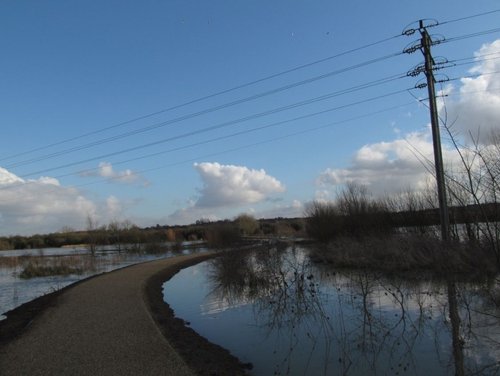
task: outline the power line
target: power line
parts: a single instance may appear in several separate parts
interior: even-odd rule
[[[351,93],[397,80],[406,77],[403,75],[395,75],[367,83],[366,83],[349,88],[306,100],[269,110],[237,119],[225,122],[218,125],[206,128],[205,129],[211,130],[220,128],[269,115],[295,108]],[[48,155],[37,159],[33,159],[8,166],[8,168],[29,164],[43,160],[60,156],[69,152],[85,149],[87,147],[81,147],[79,148],[75,148],[70,151],[64,151]],[[190,135],[196,134],[201,131],[193,131],[187,133]],[[169,125],[173,120],[161,123],[163,125]],[[159,141],[152,142],[151,146],[156,145]],[[168,139],[170,140],[177,139],[171,137]]]
[[[169,122],[173,122],[185,120],[185,116],[165,122],[157,123],[141,129],[107,138],[90,143],[43,156],[36,158],[12,164],[6,167],[15,167],[62,155],[71,152],[80,150],[140,133],[168,125]],[[402,53],[396,53],[367,61],[356,65],[315,77],[252,96],[204,110],[205,111],[215,111],[219,109],[238,104],[248,100],[252,100],[262,96],[269,95],[276,92],[307,83],[349,70],[353,69],[399,55]],[[289,70],[254,81],[250,83],[226,90],[226,92],[264,80],[274,77],[328,60],[359,50],[382,43],[397,37],[395,36],[383,40],[366,45],[323,59],[296,67]],[[186,116],[198,116],[205,113],[202,111],[195,113]],[[179,106],[186,105],[207,97],[203,97]],[[463,19],[479,16],[481,14],[462,18]],[[170,110],[166,109],[153,114]],[[458,21],[458,19],[446,22]],[[222,92],[212,94],[217,95]],[[463,38],[468,36],[456,37]]]
[[[500,73],[500,71],[494,71],[492,72],[486,72],[474,74],[458,77],[448,79],[448,81],[455,81],[460,80],[466,78],[477,78],[482,76],[486,76],[498,74]]]
[[[273,94],[326,78],[353,70],[382,61],[401,55],[403,54],[399,52],[372,59],[324,74],[277,88],[261,93],[253,95],[227,103],[209,108],[172,119],[154,124],[124,133],[81,145],[44,155],[10,164],[5,166],[7,168],[13,168],[49,159],[77,151],[79,151],[128,137],[146,132],[204,115],[257,99]]]
[[[437,26],[448,24],[471,19],[473,18],[482,17],[488,15],[489,15],[500,12],[500,9],[496,9],[494,10],[488,11],[472,15],[458,18],[445,21],[441,22],[439,22]]]
[[[414,101],[402,104],[393,106],[354,117],[333,122],[303,130],[282,135],[254,143],[241,146],[236,148],[228,149],[165,165],[137,171],[133,171],[136,175],[141,174],[199,160],[205,158],[237,151],[267,143],[273,142],[303,134],[314,132],[319,130],[369,117],[411,105],[414,105]],[[137,160],[199,146],[258,131],[296,120],[297,119],[290,119],[292,120],[275,123],[238,132],[186,145],[176,148],[152,154],[117,162],[113,162],[113,166]],[[56,179],[76,175],[82,175],[99,170],[94,168],[60,175],[53,177]],[[74,187],[80,187],[105,182],[109,180],[120,180],[119,176],[113,177],[100,179],[96,181],[71,186]],[[38,182],[32,181],[26,181],[24,182],[0,187],[0,191],[19,187],[28,184],[35,184]]]
[[[491,29],[477,32],[455,37],[445,39],[439,43],[448,43],[458,41],[475,37],[485,35],[496,33],[500,32],[500,28],[493,28],[495,29]]]
[[[178,109],[238,90],[263,82],[306,68],[357,52],[389,41],[400,37],[400,34],[370,43],[348,50],[339,53],[325,58],[319,59],[309,63],[304,64],[252,81],[204,96],[179,104],[128,120],[106,127],[80,135],[62,140],[51,144],[32,149],[12,155],[0,158],[0,161],[16,158],[21,156],[48,149],[52,147],[57,146],[81,139],[86,137],[102,133],[109,130],[113,129],[158,115]]]
[[[445,96],[448,97],[456,97],[466,95],[478,94],[483,93],[489,93],[498,92],[500,91],[500,87],[495,87],[487,90],[479,90],[467,91],[463,92],[446,94]]]
[[[485,56],[499,55],[495,57],[488,57],[482,58],[478,55],[477,57],[472,57],[459,59],[455,59],[447,61],[447,64],[451,64],[450,68],[451,67],[457,67],[467,65],[475,64],[484,62],[493,61],[500,59],[500,52],[495,53],[487,54],[481,56]]]
[[[303,120],[326,112],[325,111],[321,111],[290,119],[272,123],[261,126],[248,129],[217,137],[206,140],[185,145],[175,148],[145,155],[129,159],[116,162],[113,162],[113,165],[118,165],[161,155],[186,149],[196,147],[230,138],[247,134],[275,127],[299,120]],[[358,120],[370,116],[412,104],[415,102],[411,102],[403,105],[394,106],[364,115],[360,115],[349,119],[335,122],[324,126],[312,128],[314,130],[323,128],[329,126],[339,124],[350,121]],[[98,170],[93,168],[91,169],[83,170],[76,173],[77,174],[83,174]],[[63,175],[55,176],[57,179],[68,176],[75,175],[75,172]]]
[[[313,132],[333,126],[358,120],[406,106],[415,104],[413,102],[409,102],[404,104],[393,106],[388,108],[352,118],[339,121],[311,128],[304,130],[286,134],[275,137],[254,143],[245,145],[239,147],[213,153],[170,164],[143,170],[137,171],[138,174],[141,174],[166,168],[186,163],[192,162],[209,157],[242,150],[264,144],[279,141],[288,138]],[[101,179],[100,181],[89,183],[85,183],[85,185],[97,183],[106,181],[108,179]],[[221,139],[229,138],[224,136]],[[192,146],[198,146],[197,144]]]
[[[284,139],[303,134],[314,132],[319,130],[369,117],[400,108],[416,104],[412,101],[368,113],[318,126],[295,132],[286,134],[259,142],[232,149],[228,149],[221,151],[204,155],[178,162],[133,172],[136,175],[145,173],[199,160],[205,158],[253,147],[259,145]],[[167,150],[160,152],[120,161],[112,163],[115,166],[133,161],[196,147],[234,137],[259,131],[294,121],[313,116],[327,111],[320,112],[311,114],[288,120],[278,122],[229,134]],[[98,171],[98,167],[54,176],[54,179],[59,179],[70,176],[77,175],[88,175],[94,171]],[[38,182],[31,180],[19,183],[1,186],[0,191],[17,188],[27,184],[35,184]],[[118,180],[122,177],[117,176],[98,180],[93,182],[74,185],[71,187],[80,187],[103,182],[110,180]]]
[[[269,95],[278,91],[284,90],[320,79],[352,69],[353,69],[399,55],[402,53],[396,53],[379,58],[370,60],[356,65],[315,77],[285,86],[263,93],[262,93],[208,109],[203,111],[214,111],[229,106],[238,104],[244,101],[255,99],[261,96]],[[38,158],[19,162],[6,167],[14,167],[62,155],[71,152],[113,141],[121,138],[126,137],[140,133],[163,126],[167,125],[167,122],[162,122],[141,129],[115,136],[96,141],[92,143],[79,146],[43,156]],[[394,36],[386,39],[350,50],[343,53],[339,54],[291,69],[262,79],[257,81],[239,86],[249,85],[256,82],[287,73],[291,71],[303,68],[309,66],[340,56],[393,39],[398,36]],[[205,112],[197,112],[186,116],[198,116]],[[184,117],[170,120],[171,121],[179,121],[184,120]],[[224,92],[236,90],[235,87]],[[461,36],[453,39],[468,37],[469,36]],[[467,17],[468,18],[478,16],[478,15]],[[193,102],[186,102],[186,105]],[[201,100],[205,97],[193,101]],[[478,33],[468,35],[477,35]],[[158,111],[153,114],[158,114]],[[219,95],[217,93],[212,95]],[[484,31],[484,33],[489,31]],[[168,109],[162,111],[167,111]]]
[[[288,106],[258,114],[253,115],[228,122],[216,125],[206,128],[185,133],[180,135],[174,136],[137,146],[106,154],[74,162],[69,163],[55,167],[48,168],[22,175],[21,177],[24,178],[39,174],[73,166],[106,158],[153,146],[192,136],[207,132],[216,129],[218,129],[244,121],[271,114],[287,109],[298,107],[297,103]],[[406,89],[396,91],[362,100],[352,103],[325,110],[322,113],[330,112],[346,108],[402,93],[408,91]],[[328,98],[318,97],[322,99],[315,98],[318,100],[323,100]],[[312,103],[312,99],[306,102]],[[304,103],[299,104],[304,106]]]

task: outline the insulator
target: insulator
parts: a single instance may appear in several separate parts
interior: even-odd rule
[[[403,53],[407,53],[410,54],[415,52],[421,48],[422,47],[419,41],[414,41],[416,42],[411,42],[413,43],[404,48]]]
[[[448,82],[450,80],[448,76],[446,75],[440,74],[439,77],[440,78],[435,81],[437,83],[441,83]]]
[[[416,66],[411,70],[407,72],[407,76],[414,77],[418,76],[421,73],[425,72],[425,66],[421,64]]]
[[[443,35],[434,35],[434,34],[430,36],[431,38],[431,45],[435,45],[443,43],[446,39]]]
[[[415,74],[410,74],[410,76],[416,76],[423,72],[425,72],[425,65],[422,63],[413,67],[413,69],[408,72],[414,73]]]
[[[430,28],[435,27],[439,25],[439,22],[435,19],[425,19],[421,21],[425,21],[428,23],[424,26],[427,28]]]
[[[417,23],[418,22],[413,22],[409,24],[403,29],[403,30],[401,34],[409,36],[414,34],[418,29],[419,28],[415,29],[414,27],[411,27]]]
[[[449,63],[447,58],[442,56],[437,56],[439,57],[434,57],[434,63],[437,65],[441,65]]]
[[[427,83],[423,80],[421,80],[416,83],[418,84],[415,84],[415,88],[418,89],[422,89],[426,87],[427,87]]]
[[[456,64],[450,64],[448,65],[439,65],[433,66],[432,70],[435,71],[436,71],[452,67],[456,66]]]

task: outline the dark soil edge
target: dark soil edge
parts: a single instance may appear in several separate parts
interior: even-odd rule
[[[192,370],[198,375],[223,376],[230,376],[247,375],[246,370],[251,369],[253,365],[243,363],[224,348],[210,342],[189,327],[187,322],[175,316],[174,312],[163,298],[162,285],[180,271],[180,270],[217,256],[217,254],[207,254],[193,259],[189,259],[167,268],[149,278],[144,286],[145,300],[152,317],[166,339]]]

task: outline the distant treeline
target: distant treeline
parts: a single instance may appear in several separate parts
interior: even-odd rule
[[[391,231],[395,228],[408,227],[423,228],[439,225],[439,213],[437,209],[390,211],[385,207],[355,210],[348,212],[341,212],[326,205],[317,204],[313,211],[310,207],[308,218],[293,218],[255,219],[248,215],[242,215],[233,220],[212,221],[201,219],[194,224],[181,226],[167,226],[157,225],[152,227],[140,228],[132,224],[120,224],[115,222],[92,230],[77,231],[69,229],[54,233],[40,235],[0,237],[0,250],[15,249],[32,249],[93,244],[101,245],[134,244],[211,240],[225,232],[227,238],[243,235],[250,236],[310,236],[319,240],[329,240],[337,234],[352,235]],[[477,222],[486,216],[490,221],[497,221],[500,217],[500,204],[484,204],[450,208],[450,216],[452,224],[468,224]],[[315,220],[323,223],[315,223]]]
[[[223,243],[237,237],[257,235],[270,236],[305,236],[305,227],[303,218],[281,218],[256,220],[251,215],[240,215],[234,220],[212,221],[201,219],[194,224],[181,226],[166,226],[158,225],[151,227],[141,228],[128,222],[115,222],[89,230],[78,231],[67,229],[55,233],[45,234],[38,234],[30,236],[14,236],[0,237],[0,250],[17,249],[33,249],[94,244],[99,245],[142,244],[153,243],[193,241],[203,240],[215,243]]]

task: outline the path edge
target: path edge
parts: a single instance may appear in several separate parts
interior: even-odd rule
[[[173,265],[169,266],[154,274],[147,279],[143,288],[145,304],[158,328],[167,341],[190,368],[198,375],[211,375],[230,376],[247,375],[246,371],[252,368],[251,363],[243,363],[226,349],[209,341],[189,327],[189,323],[180,318],[176,317],[174,312],[163,297],[163,284],[169,280],[181,270],[199,263],[220,256],[216,253],[199,254],[193,258],[189,258]]]

